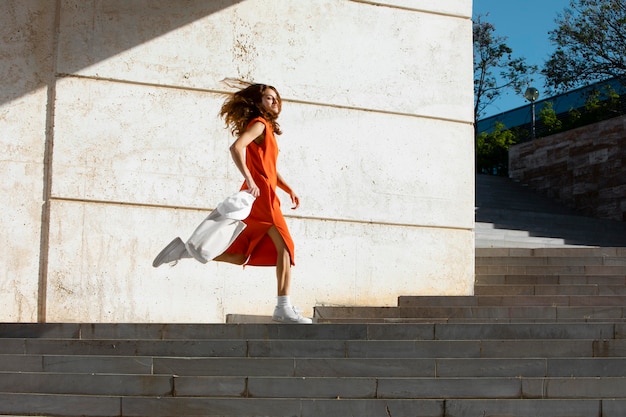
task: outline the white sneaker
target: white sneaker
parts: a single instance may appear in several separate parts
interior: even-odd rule
[[[302,316],[298,308],[294,306],[284,306],[282,307],[276,306],[273,315],[272,320],[276,322],[290,324],[312,324],[312,319]]]
[[[157,256],[153,261],[152,266],[156,268],[163,264],[168,263],[173,263],[173,267],[177,262],[177,261],[184,257],[188,257],[185,245],[183,241],[178,236],[164,248]]]

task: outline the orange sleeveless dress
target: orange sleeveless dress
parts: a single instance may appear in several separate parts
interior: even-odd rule
[[[279,150],[272,126],[265,119],[258,117],[249,122],[248,127],[259,121],[265,125],[264,140],[259,144],[252,142],[246,147],[246,164],[255,182],[261,191],[253,204],[250,215],[243,221],[248,225],[225,252],[235,254],[245,254],[247,259],[244,265],[259,266],[275,266],[277,262],[277,252],[273,242],[267,234],[269,228],[274,225],[281,235],[289,251],[292,265],[294,265],[294,244],[281,210],[280,201],[276,192],[278,183],[276,165]],[[240,190],[247,189],[245,180]]]

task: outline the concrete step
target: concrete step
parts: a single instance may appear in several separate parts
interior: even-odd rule
[[[398,306],[407,308],[446,307],[502,307],[533,306],[572,307],[581,306],[601,307],[626,306],[626,296],[617,295],[597,296],[573,295],[478,295],[474,296],[402,296],[398,297]]]
[[[623,222],[594,219],[585,217],[521,211],[478,207],[475,213],[475,248],[504,247],[502,248],[583,247],[609,246],[622,247],[626,245],[626,226]]]
[[[29,394],[0,394],[0,403],[14,415],[28,414],[35,408],[40,415],[87,416],[120,416],[145,417],[186,416],[225,417],[233,416],[250,417],[254,416],[299,417],[340,416],[356,415],[363,417],[395,416],[434,417],[498,416],[517,417],[586,417],[590,416],[613,417],[621,416],[626,404],[626,400],[614,399],[548,399],[499,399],[495,400],[453,399],[414,399],[406,400],[386,399],[348,400],[340,399],[270,399],[180,398],[106,397],[97,399],[81,396],[56,396]]]
[[[230,364],[241,358],[267,359],[288,357],[287,363],[282,364],[292,371],[294,358],[367,358],[373,355],[377,357],[398,357],[401,351],[409,357],[431,357],[445,351],[456,357],[470,355],[470,347],[488,349],[485,345],[494,340],[493,347],[502,344],[502,340],[515,340],[527,348],[525,341],[545,340],[554,341],[578,341],[588,355],[593,352],[597,356],[614,356],[611,352],[622,353],[626,345],[626,323],[587,322],[583,323],[558,322],[534,323],[526,321],[517,323],[492,323],[488,326],[482,323],[422,324],[388,324],[395,329],[383,339],[361,339],[345,340],[301,339],[232,341],[232,345],[246,347],[234,351],[226,349],[215,349],[215,345],[221,346],[222,341],[153,341],[143,347],[135,341],[117,342],[110,344],[108,349],[93,349],[94,341],[83,341],[51,340],[30,344],[21,350],[2,343],[0,357],[2,370],[15,371],[18,364],[30,373],[45,370],[62,372],[67,367],[90,367],[94,372],[117,373],[116,368],[132,362],[129,357],[137,358],[128,369],[134,369],[134,374],[144,374],[148,368],[166,367],[164,358],[219,358],[225,364]],[[273,362],[248,362],[249,367],[258,366],[260,372],[266,372],[265,366]],[[606,345],[594,346],[592,341],[606,340]],[[69,356],[74,358],[70,363],[58,363]],[[19,362],[9,363],[5,361],[15,360],[19,354]],[[461,347],[461,352],[452,353],[457,346]],[[600,347],[608,353],[600,354]],[[208,361],[212,366],[216,366],[214,361]],[[122,358],[119,362],[111,357]],[[427,329],[431,331],[430,335],[425,334]]]
[[[143,356],[139,350],[162,350],[166,352],[168,344],[175,349],[183,349],[186,343],[192,346],[187,350],[195,350],[197,345],[224,342],[223,347],[242,346],[248,349],[247,344],[267,342],[274,340],[295,340],[299,341],[334,340],[342,342],[354,340],[456,340],[460,339],[508,338],[518,336],[522,339],[533,338],[554,338],[556,334],[568,338],[603,339],[626,338],[626,327],[621,323],[531,324],[522,323],[511,325],[492,323],[475,325],[426,323],[422,324],[401,324],[393,325],[370,323],[357,324],[293,325],[269,324],[100,324],[48,323],[44,324],[26,323],[0,323],[0,349],[13,351],[0,353],[41,354],[32,350],[44,350],[48,345],[60,351],[82,345],[86,354],[99,354],[98,350],[114,352],[113,355],[124,355],[124,351],[131,351],[130,355]],[[148,347],[153,341],[165,346],[157,349]],[[230,349],[232,356],[240,354],[237,349]]]
[[[609,246],[626,247],[626,222],[597,219],[586,216],[553,200],[534,192],[507,178],[484,175],[476,175],[475,248],[553,248]]]
[[[498,256],[511,258],[511,262],[515,262],[515,258],[536,256],[541,257],[622,257],[626,256],[626,247],[593,247],[545,248],[521,248],[501,247],[499,248],[475,248],[475,254],[477,258]]]
[[[268,317],[255,317],[256,324],[90,324],[72,323],[26,324],[0,323],[0,415],[97,416],[345,416],[512,416],[516,417],[559,416],[621,416],[626,405],[626,295],[625,250],[621,248],[560,248],[554,249],[476,249],[476,296],[400,296],[395,307],[315,307],[315,315],[323,324],[299,326],[268,323]]]
[[[441,323],[450,322],[466,322],[483,323],[495,321],[520,322],[560,322],[583,321],[605,321],[609,320],[621,322],[626,319],[624,307],[606,307],[532,306],[502,307],[479,307],[457,306],[454,307],[316,307],[315,316],[319,323],[366,322],[421,322],[426,323],[431,321]]]
[[[607,360],[614,363],[606,364],[606,359],[596,365],[599,369],[589,377],[575,375],[555,376],[525,376],[514,372],[540,373],[532,364],[514,363],[508,364],[503,361],[476,361],[476,365],[466,366],[460,371],[450,371],[453,365],[464,366],[457,359],[449,363],[441,362],[441,376],[421,377],[262,377],[188,376],[75,374],[25,373],[0,373],[0,393],[64,395],[135,397],[174,397],[300,399],[383,399],[436,399],[459,398],[477,399],[538,398],[550,399],[601,398],[626,398],[626,377],[611,376],[618,373],[607,367],[618,366],[623,370],[626,364],[621,360]],[[484,375],[479,378],[473,377],[478,372],[490,373],[490,369],[482,369],[476,366],[500,366],[494,376]],[[465,369],[469,376],[446,376],[449,372],[456,375]]]
[[[12,392],[20,384],[48,384],[66,375],[128,375],[132,377],[156,375],[181,377],[187,376],[236,377],[324,377],[330,378],[367,377],[470,377],[474,371],[480,371],[481,376],[524,376],[528,377],[561,376],[624,376],[610,372],[622,372],[626,358],[596,355],[614,353],[621,343],[613,343],[613,351],[608,351],[605,345],[596,341],[579,340],[575,343],[571,341],[550,341],[548,350],[545,342],[533,341],[518,342],[487,341],[479,346],[474,342],[458,342],[424,341],[411,348],[415,353],[422,349],[424,353],[422,357],[392,358],[379,357],[383,352],[380,347],[386,345],[394,350],[408,352],[409,344],[405,341],[395,342],[371,343],[378,350],[368,349],[378,357],[312,358],[270,358],[144,357],[54,355],[0,355],[0,392]],[[127,367],[134,359],[146,363],[154,363],[154,367]],[[479,352],[478,347],[484,347],[486,352]]]
[[[601,407],[606,410],[625,397],[626,323],[610,323],[422,324],[376,324],[295,326],[271,324],[227,325],[107,324],[0,324],[0,415],[187,416],[236,416],[393,415],[422,415],[446,417],[478,408],[508,415],[577,415],[559,413],[573,401],[578,403],[578,412]]]
[[[580,213],[554,200],[535,192],[527,187],[506,177],[495,176],[479,174],[475,176],[476,202],[476,206],[481,207],[487,207],[521,211],[530,211],[568,215],[580,215]]]
[[[587,284],[565,285],[518,285],[510,284],[506,285],[502,284],[477,284],[474,288],[475,295],[526,295],[530,296],[563,295],[573,295],[580,296],[584,295],[593,296],[614,296],[612,295],[626,296],[626,285],[607,285]]]
[[[506,256],[476,256],[475,261],[475,266],[496,265],[523,266],[626,266],[626,256],[523,256],[514,257]]]
[[[476,275],[531,275],[535,276],[540,275],[611,275],[626,276],[626,266],[596,265],[476,265],[475,269]]]
[[[475,275],[475,286],[486,285],[556,285],[554,286],[583,285],[612,286],[626,286],[626,275],[520,275],[498,274],[480,275]]]
[[[616,339],[626,338],[626,325],[622,323],[590,323],[502,324],[496,323],[474,324],[443,324],[433,323],[411,324],[385,324],[367,323],[355,325],[351,324],[300,325],[254,324],[236,325],[126,325],[104,324],[87,325],[94,335],[87,337],[83,334],[66,335],[66,330],[79,329],[84,325],[44,324],[0,324],[2,344],[0,344],[1,353],[22,354],[64,354],[68,350],[70,354],[97,355],[108,352],[112,355],[138,356],[171,355],[170,351],[185,356],[213,356],[213,352],[223,350],[229,354],[222,356],[251,356],[251,346],[259,346],[259,350],[274,345],[274,341],[295,341],[304,345],[318,341],[336,341],[340,347],[351,341],[404,340],[447,340],[531,338]],[[143,326],[151,327],[155,332],[147,332],[144,338],[128,337]],[[205,354],[191,355],[186,351],[203,350]],[[166,338],[158,332],[159,328],[169,330]],[[34,327],[42,329],[42,333],[35,332]],[[126,333],[127,337],[120,337],[119,333]],[[76,349],[83,353],[72,352]],[[208,349],[213,344],[214,350]],[[156,353],[143,354],[151,351]]]

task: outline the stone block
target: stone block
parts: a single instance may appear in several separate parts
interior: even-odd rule
[[[602,417],[620,417],[623,413],[624,409],[626,409],[626,400],[620,399],[602,399]]]
[[[598,287],[599,296],[600,295],[618,295],[622,296],[626,295],[626,286],[624,285],[602,285]]]
[[[569,297],[570,301],[569,306],[594,306],[603,307],[622,306],[626,304],[626,296],[579,296],[573,295]]]
[[[167,325],[144,323],[90,323],[80,324],[80,337],[83,339],[111,339],[116,340],[131,339],[154,340],[158,340],[163,338],[163,332]]]
[[[483,340],[481,343],[481,355],[485,358],[547,358],[570,357],[591,357],[595,356],[594,349],[595,340],[578,340]]]
[[[300,415],[301,401],[297,399],[263,399],[241,398],[236,399],[220,398],[185,398],[181,397],[171,398],[156,398],[122,397],[121,415],[136,417],[154,417],[183,416],[187,415],[196,416],[230,416],[253,417],[260,416],[293,417]]]
[[[479,296],[480,295],[534,295],[536,287],[532,285],[475,285],[475,295]]]
[[[622,275],[595,275],[575,276],[571,276],[565,275],[560,277],[560,283],[567,285],[585,284],[594,285],[616,285],[623,286],[626,282],[626,276]]]
[[[578,319],[605,319],[609,320],[614,319],[621,319],[626,318],[624,314],[624,307],[614,307],[608,306],[606,307],[556,307],[556,314],[559,320]]]
[[[337,359],[333,358],[329,359],[325,358],[295,358],[295,371],[294,376],[299,377],[418,377],[435,376],[435,361],[432,359],[410,358],[403,359],[397,358],[347,358]]]
[[[0,354],[22,354],[26,353],[26,341],[23,339],[7,339],[3,338],[0,344]]]
[[[565,306],[569,305],[569,297],[567,296],[519,296],[508,296],[505,295],[501,296],[477,296],[477,304],[480,306],[553,306],[551,307],[560,306]]]
[[[574,378],[585,377],[624,377],[626,366],[626,358],[618,358],[613,358],[549,358],[547,364],[547,376],[552,377],[570,377]]]
[[[75,354],[82,355],[129,356],[135,355],[136,351],[136,341],[132,340],[74,340],[52,339],[25,339],[25,354],[32,354],[63,355],[71,355]]]
[[[544,384],[545,378],[521,378],[522,390],[522,398],[527,399],[541,399],[545,398],[545,389]]]
[[[80,334],[80,325],[72,323],[0,323],[0,337],[5,338],[66,338],[64,339],[78,338]]]
[[[246,396],[246,388],[247,386],[245,377],[213,376],[175,376],[173,379],[175,396],[180,397],[242,397]]]
[[[626,339],[622,339],[612,340],[595,340],[593,343],[593,352],[595,357],[626,357]]]
[[[338,340],[278,340],[260,341],[254,340],[248,342],[248,356],[253,357],[326,357],[331,358],[344,357],[346,348],[344,341]]]
[[[171,396],[173,384],[171,376],[138,375],[85,374],[43,373],[0,373],[0,392],[47,394],[82,395],[101,397],[112,396]]]
[[[587,285],[583,284],[579,285],[570,285],[562,284],[560,285],[538,285],[534,287],[536,295],[540,296],[545,295],[581,295],[594,296],[599,295],[599,285]]]
[[[485,400],[477,399],[471,400],[451,399],[446,402],[446,417],[489,416],[534,417],[601,417],[601,400],[545,400],[541,399],[533,400]]]
[[[203,358],[189,358],[172,357],[168,358],[153,358],[154,366],[153,373],[181,376],[279,376],[285,377],[294,376],[294,358],[287,358]]]
[[[0,353],[0,372],[43,372],[43,357],[39,355],[8,354]],[[0,345],[4,345],[5,340],[1,341]]]
[[[546,371],[547,364],[546,359],[536,358],[519,359],[511,355],[511,358],[452,359],[448,358],[444,359],[438,358],[436,362],[437,377],[450,378],[491,377],[542,377],[546,375]]]
[[[280,378],[249,377],[248,380],[248,392],[251,397],[258,398],[319,398],[334,399],[338,398],[355,399],[361,399],[376,398],[377,392],[377,378],[353,377],[348,378],[314,377]]]
[[[136,354],[144,356],[179,356],[202,357],[245,357],[247,350],[247,344],[245,340],[190,340],[186,341],[182,340],[150,341],[136,340]]]
[[[626,378],[621,377],[613,378],[583,378],[578,377],[574,378],[548,378],[545,382],[545,392],[546,398],[579,399],[592,399],[615,398],[625,399],[626,395]]]
[[[543,323],[528,324],[521,323],[517,324],[437,324],[435,328],[435,338],[443,340],[488,339],[592,339],[613,338],[614,333],[613,328],[613,324],[602,323],[594,324],[590,323],[558,324]]]
[[[299,416],[304,417],[335,416],[342,416],[357,415],[360,417],[374,417],[387,416],[410,417],[416,416],[423,417],[444,417],[444,400],[418,399],[396,400],[383,399],[385,400],[369,399],[365,400],[337,399],[332,400],[318,399],[302,400],[302,410]]]
[[[405,379],[379,378],[378,383],[378,398],[391,398],[395,399],[408,398],[426,398],[439,399],[478,398],[482,397],[493,398],[520,398],[522,391],[520,378],[421,378]]]
[[[21,394],[0,393],[0,414],[19,416],[23,415],[66,416],[91,416],[95,417],[108,416],[114,417],[121,416],[121,399],[118,397],[95,397],[79,395],[22,394]]]
[[[79,354],[66,356],[56,355],[45,355],[40,359],[42,371],[50,373],[58,373],[77,374],[82,373],[91,374],[95,373],[100,374],[141,374],[148,375],[152,374],[153,361],[151,357],[131,356],[126,357],[122,356],[82,356]]]
[[[466,341],[456,340],[455,339],[443,341],[370,341],[366,342],[358,341],[346,341],[346,356],[350,358],[425,358],[454,357],[465,358],[480,357],[480,341],[476,340]]]
[[[370,340],[414,340],[432,340],[434,333],[434,325],[430,324],[367,324],[367,339]]]
[[[398,299],[398,307],[409,307],[432,306],[476,306],[478,298],[474,296],[400,296]]]

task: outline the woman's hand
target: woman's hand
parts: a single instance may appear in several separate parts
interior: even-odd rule
[[[294,210],[298,208],[300,204],[299,198],[292,190],[289,194],[293,205],[290,209]]]
[[[252,194],[255,198],[260,196],[260,190],[252,178],[249,179],[246,179],[246,182],[247,188],[250,194]]]
[[[293,205],[292,209],[297,209],[300,204],[299,197],[286,182],[281,175],[277,172],[278,187],[284,191],[288,194],[289,194],[291,201]]]

